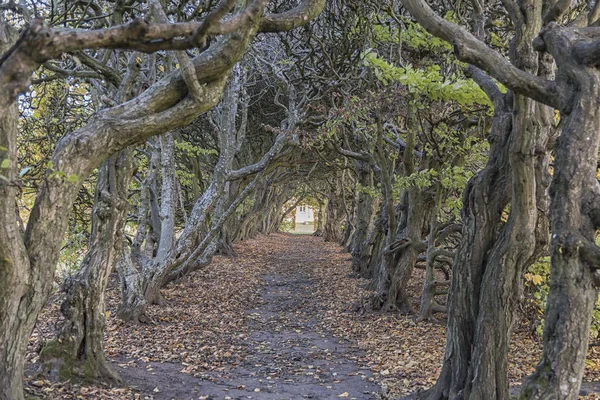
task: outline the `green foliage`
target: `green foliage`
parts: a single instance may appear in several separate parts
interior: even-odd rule
[[[207,149],[193,144],[187,141],[179,140],[175,140],[175,149],[178,160],[185,160],[202,156],[217,156],[218,152],[213,149]],[[176,169],[176,176],[183,187],[190,187],[196,178],[193,172],[183,165]]]
[[[452,46],[447,42],[428,33],[421,25],[405,19],[406,27],[401,33],[401,37],[404,44],[416,50],[423,50],[439,52],[452,52]],[[447,14],[447,19],[451,17],[451,14]]]
[[[544,314],[547,304],[549,289],[550,261],[550,257],[544,257],[532,265],[524,275],[525,281],[525,291],[527,295],[527,308],[535,315],[530,315],[530,318],[537,319],[540,323],[535,326],[535,333],[542,337],[544,326]],[[595,338],[600,337],[600,296],[599,294],[595,308],[592,313],[591,335]]]
[[[402,45],[412,50],[451,53],[452,47],[449,43],[430,34],[419,24],[412,21],[407,17],[400,17],[404,24],[404,28],[400,29],[395,26],[386,25],[374,22],[372,29],[373,39],[378,42],[397,44],[402,43]],[[446,16],[447,19],[452,19],[452,13],[448,13]]]
[[[356,186],[356,190],[357,192],[367,194],[374,198],[377,197],[380,192],[377,188],[364,186],[357,182]]]
[[[384,60],[375,51],[371,50],[365,53],[363,59],[365,65],[371,67],[380,81],[385,85],[395,81],[405,86],[408,92],[415,95],[422,95],[433,101],[453,101],[463,106],[483,105],[492,107],[492,103],[482,90],[473,80],[461,78],[455,72],[446,78],[441,75],[439,66],[434,65],[423,68],[416,69],[409,65],[404,68],[396,66]]]
[[[75,174],[71,174],[67,176],[68,175],[61,171],[55,170],[57,171],[52,171],[49,175],[49,179],[58,179],[63,180],[63,181],[68,183],[75,184],[79,182],[79,176]]]
[[[279,230],[283,232],[289,233],[294,231],[293,226],[293,221],[286,218],[284,218],[280,225]]]
[[[188,142],[176,140],[175,143],[175,150],[184,153],[189,156],[200,155],[218,155],[217,151],[213,149],[207,149],[196,146]]]

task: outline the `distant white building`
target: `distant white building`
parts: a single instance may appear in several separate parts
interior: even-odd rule
[[[296,223],[314,223],[314,213],[312,207],[305,205],[300,205],[296,207]]]

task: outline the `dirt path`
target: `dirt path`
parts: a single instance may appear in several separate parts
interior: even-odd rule
[[[256,261],[263,266],[260,294],[255,307],[247,309],[248,333],[245,343],[247,352],[243,362],[233,368],[214,371],[204,371],[199,377],[180,372],[185,366],[179,363],[140,362],[127,364],[125,359],[119,359],[115,364],[124,381],[139,390],[141,394],[157,400],[168,399],[341,399],[373,399],[380,388],[374,381],[361,352],[352,343],[340,341],[322,328],[322,296],[316,297],[318,282],[314,271],[327,267],[330,260],[330,250],[323,248],[322,243],[310,237],[290,236],[281,242],[282,234],[271,242],[272,247]]]
[[[353,306],[368,297],[365,280],[350,279],[349,255],[338,246],[313,237],[276,234],[237,244],[238,258],[216,257],[211,265],[188,276],[178,284],[169,286],[162,291],[169,303],[167,307],[153,306],[147,311],[156,323],[152,325],[125,325],[114,317],[119,299],[118,280],[113,281],[107,292],[107,329],[105,352],[125,381],[121,387],[112,387],[93,382],[58,382],[40,378],[34,374],[41,342],[53,339],[55,322],[60,319],[58,298],[51,301],[45,309],[31,338],[26,381],[26,392],[36,398],[69,400],[258,399],[372,399],[377,397],[396,399],[432,386],[439,375],[444,352],[445,330],[443,321],[416,322],[413,316],[353,312]],[[541,355],[541,342],[530,335],[527,324],[520,324],[511,342],[508,379],[515,388],[533,371]],[[600,365],[600,347],[591,347],[582,394],[586,400],[599,399]],[[423,276],[420,269],[409,285],[417,309]]]

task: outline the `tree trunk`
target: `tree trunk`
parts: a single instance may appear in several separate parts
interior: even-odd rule
[[[316,216],[315,221],[316,228],[314,234],[313,232],[313,236],[319,237],[323,237],[324,226],[323,222],[324,218],[323,206],[324,206],[322,202],[319,202],[318,211]]]
[[[0,273],[0,400],[23,400],[23,379],[25,355],[27,344],[37,316],[36,310],[40,309],[46,292],[50,289],[51,282],[40,285],[38,295],[30,290],[32,279],[30,272],[30,264],[18,220],[18,210],[16,202],[18,185],[12,183],[17,177],[16,168],[7,168],[3,166],[0,171],[0,233]],[[19,113],[15,102],[0,114],[0,162],[4,166],[8,162],[10,166],[17,166],[17,139]],[[0,21],[0,54],[4,53],[16,36],[7,25]]]
[[[115,316],[124,321],[129,321],[135,323],[143,323],[150,322],[149,318],[145,314],[148,303],[145,298],[142,286],[142,274],[140,270],[136,268],[136,264],[142,269],[142,262],[138,257],[134,263],[134,256],[127,243],[124,243],[124,250],[121,256],[116,263],[116,268],[120,277],[121,296],[120,303]]]
[[[122,285],[122,289],[132,289],[130,293],[122,293],[122,299],[128,300],[127,304],[121,302],[119,313],[119,317],[140,320],[147,303],[164,305],[165,301],[159,292],[164,283],[165,277],[187,259],[198,243],[199,228],[208,220],[210,211],[218,200],[226,195],[227,174],[231,171],[236,145],[235,118],[237,111],[238,95],[240,84],[239,67],[232,77],[232,81],[226,89],[219,116],[218,133],[220,154],[208,187],[201,197],[196,201],[186,225],[176,245],[174,245],[174,215],[176,207],[175,188],[175,166],[173,138],[171,134],[163,136],[160,141],[160,163],[162,180],[160,204],[151,202],[151,214],[157,217],[151,218],[153,231],[158,233],[158,246],[152,259],[143,261],[143,265],[128,267],[128,263],[125,259],[122,271],[133,274],[137,271],[142,275],[138,278],[141,282],[142,291],[138,292],[139,285],[134,283]],[[150,174],[157,174],[151,169],[158,164],[153,152],[150,165]],[[154,190],[150,185],[150,194]],[[125,276],[120,281],[126,282]],[[142,293],[143,299],[139,298]]]
[[[99,168],[92,217],[92,229],[87,253],[78,271],[71,277],[66,280],[64,286],[66,297],[60,308],[65,319],[56,339],[42,348],[41,359],[48,368],[58,367],[59,376],[63,379],[70,379],[73,374],[87,378],[102,378],[113,381],[120,381],[119,375],[109,367],[104,356],[105,310],[104,293],[115,262],[123,250],[124,228],[128,211],[128,192],[135,166],[132,148],[127,148],[113,155],[103,162]],[[115,96],[119,102],[123,102],[134,96],[139,76],[139,68],[135,53],[129,56],[128,70],[118,91]]]
[[[429,235],[427,241],[426,264],[425,268],[426,274],[423,284],[419,317],[419,321],[433,319],[433,312],[447,312],[447,308],[436,302],[435,297],[439,287],[445,287],[449,285],[448,281],[438,282],[435,278],[436,263],[444,261],[437,258],[454,259],[454,253],[437,246],[439,241],[440,246],[450,234],[460,231],[462,225],[454,224],[447,224],[441,228],[438,218],[441,207],[442,196],[444,191],[440,183],[437,183],[433,210],[432,210],[429,227]]]
[[[337,190],[333,189],[330,191],[327,203],[326,210],[325,222],[323,232],[323,237],[326,242],[340,242],[342,238],[342,231],[340,228],[340,221],[339,203],[340,199],[338,195]]]
[[[401,234],[395,237],[400,237],[399,241],[398,250],[390,248],[389,251],[396,251],[390,273],[390,280],[389,287],[385,289],[388,293],[385,297],[386,301],[382,308],[385,310],[398,310],[403,313],[412,315],[413,311],[407,291],[408,283],[410,279],[419,255],[426,250],[427,246],[423,241],[423,228],[433,205],[429,194],[421,188],[408,188],[408,205],[409,205],[406,222],[406,226]]]
[[[118,376],[107,364],[103,349],[105,325],[105,307],[104,294],[114,263],[122,251],[125,220],[128,209],[128,191],[133,171],[132,152],[129,148],[112,156],[102,164],[99,170],[93,214],[89,249],[79,270],[65,282],[66,298],[61,307],[65,320],[56,340],[45,345],[40,355],[44,363],[51,368],[58,367],[59,377],[66,380],[71,378],[73,374],[87,378],[105,378],[111,380],[120,380]]]
[[[560,111],[563,129],[555,150],[554,173],[551,188],[551,216],[552,226],[550,287],[545,318],[543,357],[535,372],[526,382],[520,393],[519,399],[555,399],[568,400],[577,399],[584,371],[592,312],[597,298],[597,291],[593,282],[600,264],[600,250],[595,243],[595,234],[600,225],[600,186],[596,178],[600,137],[600,72],[596,67],[583,65],[573,56],[575,47],[587,37],[576,29],[552,27],[541,34],[547,50],[552,54],[558,65],[557,80],[570,90],[568,99]]]
[[[372,178],[368,164],[363,161],[356,161],[357,177],[358,182],[363,190],[358,190],[358,197],[356,215],[355,231],[350,251],[352,256],[352,271],[358,275],[364,270],[369,258],[369,248],[368,237],[370,224],[373,213],[373,198],[365,189],[371,188],[372,184]]]
[[[453,269],[449,311],[446,357],[441,375],[429,399],[457,398],[486,399],[508,399],[508,345],[516,306],[522,293],[522,274],[537,258],[547,242],[547,225],[544,214],[547,194],[548,144],[554,132],[552,110],[521,96],[514,96],[511,125],[508,115],[510,97],[504,96],[505,110],[496,107],[490,156],[487,167],[472,179],[465,192],[463,214],[464,232]],[[512,181],[511,209],[508,220],[499,231],[501,214],[509,198],[508,185],[509,173]]]
[[[538,199],[546,204],[548,179],[545,179],[546,184],[540,184],[535,180],[540,176],[535,169],[540,166],[544,174],[548,169],[548,164],[539,165],[536,158],[540,155],[547,161],[548,143],[553,134],[553,110],[522,96],[515,96],[513,116],[513,139],[511,145],[510,161],[512,174],[512,197],[510,215],[488,256],[479,296],[479,314],[477,320],[469,381],[471,387],[466,387],[464,393],[474,399],[487,398],[499,400],[509,398],[508,365],[508,348],[514,320],[516,308],[522,295],[523,275],[527,268],[532,265],[546,247],[548,235],[545,210],[538,206]]]
[[[492,127],[489,138],[490,144],[489,158],[486,167],[470,179],[463,194],[463,207],[461,212],[463,223],[463,236],[452,269],[452,276],[448,306],[448,318],[446,346],[446,354],[441,373],[434,387],[417,397],[431,400],[455,398],[464,388],[469,370],[479,298],[479,290],[485,266],[486,255],[493,245],[502,213],[510,198],[509,185],[508,181],[510,172],[508,158],[508,151],[512,126],[512,106],[510,96],[503,96],[496,100]]]

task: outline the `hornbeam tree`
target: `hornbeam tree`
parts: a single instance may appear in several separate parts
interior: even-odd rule
[[[422,0],[402,0],[403,5],[421,25],[432,34],[451,43],[458,58],[481,69],[511,89],[516,94],[513,107],[532,110],[536,107],[528,98],[559,110],[562,130],[555,147],[554,172],[550,189],[550,216],[552,223],[550,246],[551,261],[550,288],[546,312],[543,356],[535,372],[524,384],[519,399],[577,399],[585,364],[592,310],[597,296],[598,272],[600,268],[600,250],[594,240],[600,221],[598,208],[600,185],[596,177],[600,136],[600,119],[598,113],[600,82],[600,32],[596,26],[600,10],[600,2],[596,2],[586,15],[581,15],[571,24],[562,27],[556,21],[565,20],[571,1],[547,2],[535,0],[502,1],[516,29],[515,42],[511,56],[529,63],[511,63],[467,30],[439,16]],[[482,340],[489,341],[486,350],[494,349],[494,338],[502,337],[484,329],[478,329],[475,336],[464,335],[462,327],[451,328],[452,312],[460,319],[459,313],[470,312],[463,307],[470,291],[463,290],[453,295],[459,301],[463,297],[462,303],[455,303],[449,318],[449,335],[457,334],[459,339],[448,337],[445,364],[435,389],[420,397],[438,399],[446,398],[505,399],[507,395],[506,369],[494,369],[498,364],[482,362],[465,347]],[[518,160],[518,156],[529,154],[537,148],[528,149],[528,142],[539,140],[539,135],[531,138],[523,137],[514,143],[524,151],[509,160],[520,168],[525,168],[526,159]],[[556,79],[530,62],[551,55],[556,65]],[[523,279],[519,263],[511,261],[512,266],[508,271],[514,283]],[[535,200],[532,193],[522,192],[517,204],[522,209]],[[532,236],[533,229],[524,230],[522,225],[513,232],[521,239]],[[512,118],[518,129],[527,128],[526,114],[521,113],[521,118]],[[455,369],[446,365],[450,359],[465,358]],[[511,318],[503,318],[501,328],[496,330],[510,329]],[[479,320],[494,319],[493,314],[479,315]],[[525,224],[536,229],[529,214]],[[497,272],[492,268],[484,273],[493,277]],[[526,57],[534,50],[539,53],[538,57]],[[484,7],[482,2],[474,2],[475,6]],[[486,306],[500,308],[501,303]],[[524,187],[528,184],[526,180],[519,183]]]
[[[139,19],[126,24],[103,29],[53,29],[40,18],[33,19],[23,30],[14,45],[10,46],[7,22],[0,19],[1,44],[0,73],[0,183],[0,337],[0,400],[24,400],[22,384],[26,346],[37,317],[50,291],[61,245],[73,202],[82,183],[100,164],[114,153],[149,137],[167,132],[190,123],[199,114],[210,109],[218,102],[230,69],[242,56],[257,33],[291,30],[319,15],[325,0],[306,0],[290,10],[277,14],[264,14],[267,0],[255,0],[227,19],[223,20],[237,2],[229,0],[222,3],[200,22],[152,23]],[[16,138],[18,134],[17,96],[27,90],[34,72],[46,61],[60,57],[63,53],[102,48],[132,50],[147,52],[204,48],[210,37],[217,37],[206,50],[193,59],[180,58],[181,69],[168,75],[131,100],[100,111],[82,128],[67,134],[57,145],[24,231],[17,212],[16,201],[18,182]]]

